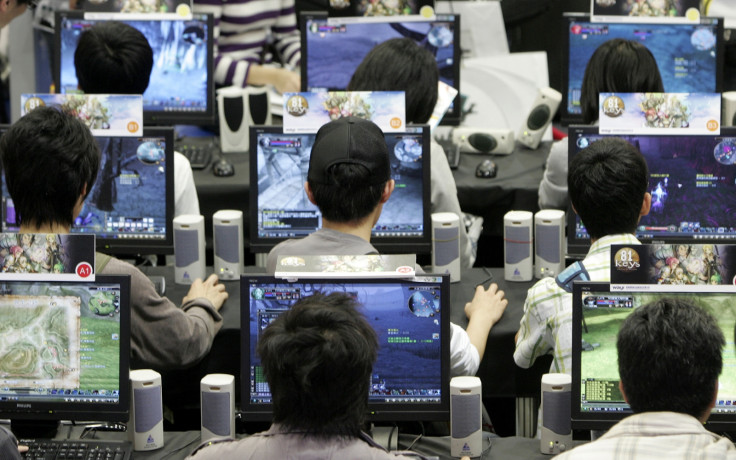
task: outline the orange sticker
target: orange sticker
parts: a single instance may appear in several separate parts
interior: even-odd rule
[[[390,120],[390,126],[395,129],[396,129],[400,128],[402,124],[401,120],[397,117],[395,117]]]
[[[719,127],[719,122],[715,120],[709,120],[706,126],[709,131],[716,131]]]
[[[135,121],[131,121],[127,124],[127,128],[129,132],[134,133],[138,131],[139,130],[139,126],[137,122]]]

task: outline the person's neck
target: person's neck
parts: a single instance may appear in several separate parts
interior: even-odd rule
[[[357,224],[353,222],[345,223],[333,222],[323,219],[322,224],[323,228],[329,229],[352,235],[357,236],[369,242],[371,237],[371,232],[373,225],[371,225],[371,220],[367,219]]]
[[[54,223],[47,223],[39,226],[31,224],[22,224],[19,230],[19,233],[30,233],[53,234],[68,234],[70,231],[70,227],[66,225],[62,224]]]

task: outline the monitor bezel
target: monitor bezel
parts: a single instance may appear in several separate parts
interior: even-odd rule
[[[567,253],[568,257],[577,258],[584,258],[591,246],[590,239],[578,239],[575,235],[577,214],[573,209],[570,202],[566,213],[567,235]],[[705,234],[698,234],[704,236],[695,240],[690,237],[675,238],[671,237],[663,238],[645,238],[638,235],[635,235],[640,242],[644,244],[650,243],[673,244],[724,244],[724,239],[718,239],[716,234],[711,238],[704,237]],[[599,135],[599,127],[588,125],[573,125],[568,128],[568,166],[576,152],[575,141],[578,135]],[[719,136],[732,137],[736,138],[736,127],[721,127]],[[693,136],[711,137],[717,135],[698,135],[694,134]],[[605,134],[600,136],[613,137],[618,137],[615,135],[607,135]],[[642,136],[655,136],[647,134],[638,134]],[[637,134],[631,134],[633,137]]]
[[[573,285],[572,312],[572,357],[571,410],[571,428],[578,430],[606,430],[627,416],[634,414],[634,411],[598,412],[586,412],[581,410],[581,389],[582,385],[581,374],[582,324],[582,292],[586,291],[599,292],[611,292],[611,284],[607,282],[581,281],[574,281]],[[736,414],[722,414],[711,412],[705,424],[706,429],[712,432],[730,432],[736,428]],[[629,290],[619,292],[623,294],[635,291]],[[684,293],[679,291],[671,294],[680,295]],[[648,295],[659,291],[647,291]],[[667,294],[666,290],[661,292],[663,296]],[[730,340],[728,334],[725,340]]]
[[[129,376],[131,341],[130,275],[96,275],[94,282],[84,281],[62,281],[46,279],[43,275],[38,275],[39,282],[47,282],[57,285],[100,284],[119,284],[121,291],[120,306],[127,305],[127,314],[121,314],[124,310],[120,308],[120,340],[121,354],[119,364],[120,386],[118,403],[68,402],[46,402],[39,403],[0,401],[0,418],[8,418],[12,420],[24,420],[57,421],[63,420],[84,421],[91,420],[113,422],[125,422],[129,420],[130,402],[130,389]],[[0,282],[7,282],[12,283],[24,281],[8,280]]]
[[[449,274],[426,274],[416,278],[440,278],[442,294],[441,301],[441,332],[443,339],[441,345],[441,355],[444,359],[441,370],[441,400],[439,404],[396,404],[394,409],[386,409],[382,404],[369,402],[365,421],[374,422],[417,421],[448,421],[450,414],[450,322],[451,306]],[[391,283],[399,284],[409,282],[421,283],[422,281],[393,278],[336,278],[286,279],[265,275],[243,274],[241,278],[241,326],[241,413],[247,421],[272,421],[273,413],[271,404],[254,404],[250,402],[249,376],[250,360],[250,310],[249,295],[251,282],[258,283],[314,283],[321,282],[333,284],[368,284]],[[432,284],[438,284],[435,280]]]
[[[331,17],[365,17],[365,14],[356,14],[355,9],[355,5],[352,1],[347,8],[340,9],[332,7],[329,1],[311,0],[304,0],[300,1],[297,1],[295,6],[297,17],[303,12],[309,12],[317,10],[326,12]],[[435,8],[435,0],[416,0],[416,11],[414,11],[410,14],[420,14],[420,10],[425,6]],[[407,16],[403,14],[395,16]]]
[[[440,121],[440,125],[459,125],[462,119],[462,105],[460,73],[460,62],[462,52],[460,42],[461,33],[460,28],[460,15],[451,13],[437,14],[434,20],[427,20],[422,22],[449,21],[454,22],[453,39],[453,73],[455,77],[453,86],[458,92],[451,106]],[[308,44],[307,37],[308,32],[306,24],[308,20],[317,19],[315,20],[340,19],[329,16],[327,12],[303,11],[299,17],[300,38],[302,45],[302,58],[300,62],[301,91],[309,91],[307,69]],[[382,16],[378,17],[371,17],[370,22],[402,22],[401,19],[408,16]],[[350,17],[350,22],[357,22],[364,16]],[[343,91],[347,88],[328,88],[328,91]],[[385,21],[378,20],[378,18],[385,19]]]
[[[430,253],[431,246],[431,132],[428,125],[407,125],[407,128],[422,128],[422,140],[427,158],[423,158],[422,174],[423,228],[423,235],[418,237],[379,237],[372,234],[370,243],[380,252],[386,254],[403,254],[407,253],[420,254]],[[250,251],[254,253],[266,253],[279,243],[290,238],[267,238],[258,236],[258,221],[256,213],[258,213],[258,154],[257,143],[258,135],[263,133],[272,134],[283,134],[283,126],[269,125],[271,126],[250,126],[250,139],[249,160],[251,189],[249,193],[250,212],[249,225]],[[385,135],[400,134],[402,133],[384,133]]]
[[[564,12],[562,18],[562,26],[561,49],[563,66],[560,66],[562,87],[562,102],[560,106],[560,123],[566,126],[583,123],[582,114],[568,113],[569,79],[570,51],[570,23],[574,21],[579,22],[591,22],[590,14],[579,12]],[[723,18],[701,17],[699,24],[703,24],[703,21],[711,21],[716,20],[716,86],[714,92],[719,93],[723,90],[723,76],[725,47],[723,38],[724,26]],[[623,22],[600,22],[601,25],[610,24],[620,25],[625,24],[639,25],[643,27],[649,25],[666,25],[670,26],[687,25],[691,26],[695,23],[678,23],[638,22],[629,23]]]
[[[215,123],[216,105],[214,75],[214,18],[212,14],[194,13],[194,17],[206,16],[208,30],[207,39],[207,107],[204,112],[170,111],[153,111],[144,109],[143,114],[144,126],[155,125],[165,126],[179,124],[202,125]],[[55,12],[54,41],[54,59],[53,78],[56,93],[61,92],[61,35],[63,19],[68,18],[72,20],[85,20],[85,11],[76,11],[63,10]],[[154,16],[148,19],[143,15],[136,15],[134,21],[159,20]],[[125,13],[91,13],[95,15],[106,15],[119,16]],[[104,21],[105,19],[94,18],[89,21]],[[121,20],[123,17],[116,17],[115,20]]]

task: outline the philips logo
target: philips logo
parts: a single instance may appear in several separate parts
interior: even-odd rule
[[[32,408],[32,405],[27,403],[20,403],[16,405],[17,408],[22,409],[28,409]]]

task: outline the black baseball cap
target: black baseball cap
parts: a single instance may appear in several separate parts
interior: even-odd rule
[[[389,180],[391,168],[388,150],[383,133],[379,127],[371,121],[356,117],[349,116],[336,119],[322,126],[317,133],[311,152],[308,176],[308,182],[326,185],[331,185],[332,181],[327,171],[332,165],[344,163],[363,165],[370,173],[370,178],[367,183],[372,185],[383,183]]]

